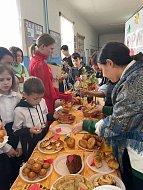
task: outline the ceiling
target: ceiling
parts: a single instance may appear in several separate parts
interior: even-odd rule
[[[142,7],[143,3],[143,0],[61,0],[73,7],[74,9],[78,11],[80,15],[96,29],[99,33],[124,32],[124,25],[127,20]]]

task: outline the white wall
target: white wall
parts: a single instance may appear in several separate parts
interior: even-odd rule
[[[54,31],[60,33],[60,21],[59,12],[60,12],[66,17],[70,20],[75,22],[74,26],[75,32],[76,35],[77,31],[80,35],[85,36],[85,42],[84,47],[85,45],[85,50],[88,49],[97,49],[98,43],[98,36],[97,34],[91,25],[90,25],[84,20],[82,16],[81,16],[76,12],[77,11],[73,9],[67,4],[62,4],[60,0],[48,0],[48,2],[49,10],[48,8],[49,14],[49,29]]]
[[[124,43],[124,38],[125,34],[123,33],[119,33],[115,34],[105,34],[99,35],[99,48],[100,48],[106,43],[111,41],[115,41]]]
[[[26,19],[41,25],[44,27],[44,31],[45,30],[44,11],[43,0],[20,0],[21,13],[22,25],[22,33],[23,47],[24,55],[27,55],[26,45],[25,38],[24,24],[23,20]]]

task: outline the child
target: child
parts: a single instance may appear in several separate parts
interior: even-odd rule
[[[10,49],[11,52],[14,58],[14,62],[12,66],[14,70],[15,75],[17,78],[19,82],[19,92],[22,93],[23,91],[23,85],[25,78],[29,77],[29,74],[26,68],[26,67],[21,64],[23,61],[23,52],[20,48],[12,46]]]
[[[72,62],[74,66],[71,71],[72,72],[72,76],[74,83],[78,77],[81,77],[79,76],[83,74],[83,66],[81,62],[81,58],[79,54],[77,53],[73,53],[71,57],[72,58]]]
[[[5,170],[1,172],[1,176],[5,171],[5,175],[9,175],[7,180],[6,182],[1,179],[3,178],[0,178],[0,188],[1,186],[1,184],[8,186],[15,180],[19,172],[19,164],[20,166],[19,159],[17,157],[21,156],[22,152],[20,146],[20,144],[18,145],[19,140],[18,137],[15,137],[12,130],[13,118],[14,114],[14,109],[19,101],[20,101],[21,97],[17,92],[12,91],[12,89],[15,84],[15,77],[10,67],[6,65],[0,65],[0,117],[7,132],[8,137],[9,135],[9,140],[7,144],[2,148],[4,149],[0,149],[0,164],[1,162],[0,170]],[[4,169],[4,164],[8,165],[7,164],[11,166],[12,168],[12,172],[10,177],[9,173],[10,174],[7,167]],[[6,189],[8,188],[1,188],[0,189]]]
[[[43,139],[43,137],[47,134],[48,130],[47,120],[54,120],[53,115],[48,114],[48,110],[44,99],[42,99],[42,98],[44,94],[44,86],[40,78],[34,77],[30,77],[32,78],[27,79],[24,84],[24,88],[23,97],[24,97],[17,106],[14,112],[14,120],[13,129],[15,133],[15,135],[19,136],[21,141],[24,159],[24,161],[27,161],[39,140]]]
[[[39,78],[43,81],[45,88],[45,92],[43,98],[45,99],[48,109],[49,113],[53,113],[55,108],[55,101],[58,99],[65,99],[63,100],[68,101],[72,100],[72,96],[68,94],[64,94],[60,92],[59,91],[58,89],[53,86],[53,78],[50,67],[48,65],[46,62],[46,61],[52,54],[53,53],[55,40],[48,34],[44,33],[45,34],[41,34],[37,39],[36,42],[37,43],[32,46],[31,47],[32,52],[35,55],[32,54],[32,58],[30,62],[29,68],[29,72],[31,76],[35,76]]]

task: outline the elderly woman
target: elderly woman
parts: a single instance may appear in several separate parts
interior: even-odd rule
[[[96,123],[96,121],[90,121],[86,120],[74,126],[73,132],[76,133],[82,130],[82,129],[97,134],[101,137],[105,138],[108,144],[112,144],[113,151],[120,164],[122,170],[122,157],[124,149],[127,148],[131,164],[133,177],[134,187],[133,189],[136,190],[142,189],[143,185],[143,137],[143,62],[141,58],[140,61],[135,61],[138,57],[134,56],[134,60],[130,57],[128,48],[124,44],[116,42],[108,42],[102,49],[99,55],[98,60],[98,67],[103,71],[103,76],[109,78],[112,82],[119,81],[114,88],[112,95],[113,107],[113,111],[112,115],[106,118],[101,120]]]

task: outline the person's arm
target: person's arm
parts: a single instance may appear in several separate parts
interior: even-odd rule
[[[95,134],[95,126],[97,122],[96,120],[83,120],[83,122],[82,129],[92,134]]]
[[[108,115],[106,116],[112,115],[113,111],[113,106],[103,106],[102,111],[103,114]]]
[[[15,135],[17,136],[21,136],[22,135],[23,136],[29,134],[30,134],[30,129],[28,128],[23,126],[24,116],[19,110],[17,107],[14,111],[14,121],[12,129],[13,129]]]

